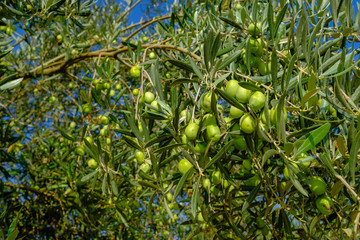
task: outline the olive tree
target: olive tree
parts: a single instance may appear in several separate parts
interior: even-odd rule
[[[157,12],[157,16],[130,25],[128,17],[140,1],[107,1],[100,4],[92,1],[47,0],[5,1],[0,4],[0,51],[1,57],[0,76],[0,170],[2,174],[0,188],[0,238],[53,239],[63,238],[120,239],[340,239],[359,237],[359,169],[360,125],[358,121],[360,92],[359,35],[360,14],[353,9],[360,4],[350,1],[255,0],[251,1],[184,1],[164,4],[169,11]]]

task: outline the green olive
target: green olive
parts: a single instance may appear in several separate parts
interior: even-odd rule
[[[240,127],[241,131],[245,133],[250,134],[254,132],[256,127],[256,122],[253,117],[249,114],[246,114],[242,116],[240,120]]]
[[[237,91],[239,86],[238,81],[234,80],[230,80],[226,85],[226,93],[230,96],[234,98],[236,97]]]
[[[332,199],[328,196],[326,195],[322,195],[316,199],[316,206],[320,212],[326,215],[328,215],[332,213],[332,209],[333,203]]]
[[[194,166],[185,158],[181,160],[178,165],[178,168],[181,174],[184,174],[192,167]]]
[[[325,182],[321,177],[317,176],[312,176],[308,182],[310,190],[317,195],[321,195],[325,193],[326,191],[327,184]]]
[[[216,125],[210,125],[206,127],[207,138],[213,142],[215,142],[219,141],[221,137],[221,133],[220,128]]]
[[[185,129],[185,134],[187,138],[187,139],[191,140],[195,140],[197,136],[199,129],[199,125],[195,123],[189,123],[187,127]]]
[[[137,65],[133,66],[130,70],[130,76],[134,78],[139,78],[141,74],[141,67]]]
[[[261,23],[257,22],[259,23],[253,24],[255,23],[251,23],[248,28],[248,30],[249,34],[255,37],[260,35],[262,31],[262,27]]]
[[[233,106],[231,106],[229,116],[234,119],[239,118],[244,114],[244,111]]]
[[[254,112],[261,110],[265,105],[266,98],[265,96],[262,92],[258,91],[255,91],[250,97],[249,101],[249,105]]]
[[[246,89],[240,86],[239,86],[236,94],[236,98],[239,102],[243,103],[247,103],[249,101],[251,90]]]
[[[144,97],[145,104],[146,103],[151,104],[152,100],[153,102],[155,98],[155,95],[151,92],[145,92]]]
[[[89,159],[87,163],[90,168],[95,169],[97,168],[98,164],[95,159],[91,158],[92,159]]]

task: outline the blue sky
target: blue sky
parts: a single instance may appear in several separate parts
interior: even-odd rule
[[[147,4],[151,1],[147,0],[143,0],[142,2],[135,7],[129,17],[130,21],[131,22],[135,23],[140,21],[143,16],[144,4]],[[360,3],[360,0],[352,0],[352,7],[356,8],[355,9],[356,14],[358,11],[357,3]],[[173,0],[168,1],[171,3],[172,3],[175,1]],[[118,0],[118,2],[123,2],[123,0]],[[99,1],[103,1],[105,0],[101,0]]]

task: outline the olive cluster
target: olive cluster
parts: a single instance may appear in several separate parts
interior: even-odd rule
[[[264,49],[265,48],[265,44],[261,37],[262,29],[262,25],[259,23],[251,23],[248,27],[248,32],[250,35],[248,42],[250,51],[248,59],[246,49],[243,49],[241,56],[239,60],[240,66],[240,71],[244,73],[248,73],[248,66],[252,67],[252,68],[256,66],[260,75],[265,76],[263,75],[268,75],[271,71],[271,59],[267,55]]]

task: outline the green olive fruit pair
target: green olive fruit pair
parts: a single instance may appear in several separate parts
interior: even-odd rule
[[[99,119],[100,119],[101,124],[106,125],[108,125],[110,121],[110,120],[107,116],[103,115],[101,115]]]
[[[100,133],[99,131],[100,136],[105,136],[109,134],[109,129],[107,125],[105,125],[100,131]]]
[[[238,81],[234,80],[229,80],[226,85],[226,93],[230,96],[234,98],[236,97],[237,91],[239,87],[239,85]]]
[[[251,37],[249,41],[250,43],[250,49],[251,53],[255,54],[257,56],[262,56],[264,53],[264,49],[263,51],[264,44],[262,40],[261,39],[261,38],[256,39],[256,38]]]
[[[185,109],[181,111],[180,114],[181,117],[186,119],[186,122],[189,122],[191,118],[191,114],[189,110],[188,110]]]
[[[284,167],[283,175],[286,180],[289,180],[290,178],[289,171],[287,166]],[[299,170],[299,168],[297,164],[293,163],[291,163],[294,167],[295,168],[298,170]]]

